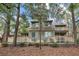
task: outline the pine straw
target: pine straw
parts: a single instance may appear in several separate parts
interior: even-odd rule
[[[33,46],[28,46],[30,47],[4,47],[0,48],[0,55],[3,56],[78,56],[79,54],[79,47],[60,47],[54,48],[47,46],[43,46],[41,50],[37,47]]]

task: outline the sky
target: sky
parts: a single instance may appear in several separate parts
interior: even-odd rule
[[[20,14],[22,14],[26,11],[25,10],[22,6],[20,9]]]
[[[21,14],[22,14],[26,11],[25,10],[23,6],[23,4],[21,4],[20,13]]]

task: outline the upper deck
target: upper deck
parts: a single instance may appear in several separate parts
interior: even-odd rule
[[[41,31],[44,31],[42,32],[47,31],[66,31],[67,33],[68,29],[66,25],[68,24],[58,24],[60,23],[53,24],[53,20],[45,20],[41,22],[42,27],[41,25]],[[29,31],[40,31],[40,22],[37,20],[32,20],[31,23],[30,28],[29,26]]]

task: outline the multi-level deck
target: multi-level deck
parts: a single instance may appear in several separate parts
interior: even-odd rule
[[[54,29],[53,25],[52,24],[52,20],[48,21],[42,21],[42,24],[41,31],[53,31]],[[40,25],[39,21],[34,20],[36,21],[31,21],[31,25],[29,29],[29,31],[40,31]]]
[[[54,31],[54,26],[52,25],[52,20],[42,21],[42,23],[41,24],[42,26],[41,26],[41,38],[42,38],[42,41],[47,40],[49,36],[51,36],[53,31]],[[40,36],[39,36],[39,33],[40,33],[40,24],[39,21],[35,20],[34,21],[31,21],[31,25],[29,29],[29,35],[32,40],[32,41],[34,40],[35,41],[39,42],[40,39],[39,39]],[[48,35],[46,36],[46,31],[47,33],[51,33],[51,35]],[[47,37],[48,36],[48,37]]]
[[[67,33],[68,31],[67,24],[61,23],[57,24],[59,23],[53,24],[53,21],[51,20],[45,20],[47,21],[42,21],[42,22],[41,26],[42,24],[41,29],[41,34],[42,42],[44,42],[44,40],[47,40],[47,42],[51,42],[52,40],[56,42],[65,43],[63,42],[68,41],[73,42],[73,41],[72,37],[68,37]],[[29,35],[31,39],[31,40],[35,40],[35,41],[39,42],[40,38],[39,40],[40,35],[39,37],[40,29],[40,25],[39,21],[35,20],[31,21],[31,26],[29,28]]]
[[[71,38],[68,38],[67,37],[68,28],[67,28],[66,24],[53,24],[55,25],[51,24],[54,22],[51,20],[45,20],[47,21],[42,21],[41,34],[42,41],[43,43],[45,39],[48,43],[49,42],[53,41],[63,43],[64,41],[68,41],[67,39],[69,39],[70,42],[71,40],[72,42]],[[31,39],[31,40],[35,40],[35,41],[39,42],[40,38],[39,40],[40,27],[40,25],[39,21],[35,20],[33,20],[32,22],[31,20],[31,25],[29,29],[29,35]]]

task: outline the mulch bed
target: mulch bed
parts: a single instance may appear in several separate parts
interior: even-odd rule
[[[42,49],[40,51],[39,47],[31,46],[27,46],[29,47],[0,47],[0,56],[79,56],[79,46],[75,47],[76,46],[66,47],[55,47],[57,48],[48,46],[42,46]]]

